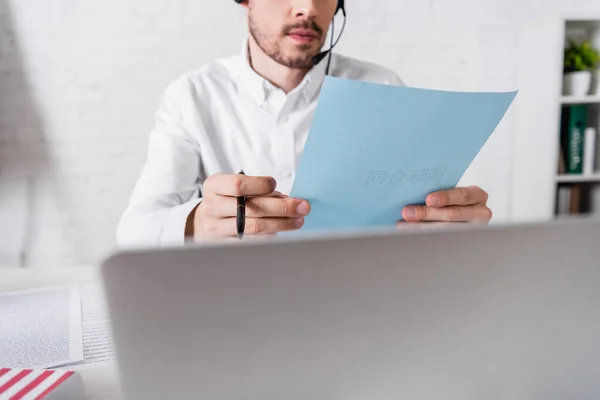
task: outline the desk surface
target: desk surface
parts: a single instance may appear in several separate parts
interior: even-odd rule
[[[0,293],[22,290],[64,285],[82,285],[100,283],[97,269],[90,267],[74,268],[46,269],[41,268],[19,269],[0,269]],[[116,367],[100,367],[92,369],[87,369],[79,371],[83,379],[86,393],[86,399],[113,399],[122,398],[117,371]]]

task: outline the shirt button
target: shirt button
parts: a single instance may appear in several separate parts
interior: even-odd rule
[[[293,175],[293,173],[289,171],[285,171],[284,173],[284,177],[287,178],[291,178]]]

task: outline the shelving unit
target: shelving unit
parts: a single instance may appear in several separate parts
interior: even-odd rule
[[[561,101],[562,105],[568,105],[591,104],[600,104],[600,95],[591,95],[582,97],[566,96],[562,96]]]
[[[557,182],[560,183],[600,183],[600,173],[590,174],[561,174],[557,176]]]
[[[560,216],[577,214],[600,215],[600,94],[595,87],[599,85],[594,83],[590,94],[581,97],[561,96],[560,101],[561,116],[559,125],[556,129],[558,142],[556,158],[555,199],[555,215]],[[577,107],[585,107],[587,114],[587,127],[595,128],[596,132],[595,167],[593,173],[573,174],[565,173],[564,170],[569,156],[565,147],[566,140],[564,136],[565,122],[562,118],[568,118],[561,112],[572,110]],[[590,40],[596,48],[600,48],[600,20],[565,20],[564,25],[564,46],[570,39],[581,40]],[[562,87],[562,75],[556,78],[561,80]],[[559,166],[562,160],[563,168]]]

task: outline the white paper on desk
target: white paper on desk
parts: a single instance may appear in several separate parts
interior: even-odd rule
[[[0,366],[11,368],[49,368],[67,363],[81,361],[83,356],[80,295],[77,286],[71,287],[60,287],[14,292],[0,295]]]
[[[83,351],[84,359],[80,362],[68,364],[60,367],[60,369],[77,370],[82,370],[115,364],[116,358],[116,352],[114,346],[111,326],[102,289],[100,285],[86,285],[80,287],[81,307],[81,317],[83,344]]]

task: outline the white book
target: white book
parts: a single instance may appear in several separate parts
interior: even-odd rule
[[[596,146],[596,128],[588,128],[585,130],[584,141],[584,146],[583,169],[583,174],[587,175],[589,174],[593,174],[595,170]]]
[[[557,209],[559,215],[566,215],[570,214],[570,208],[571,190],[569,186],[560,186],[558,190],[559,195],[558,196],[558,211]]]

